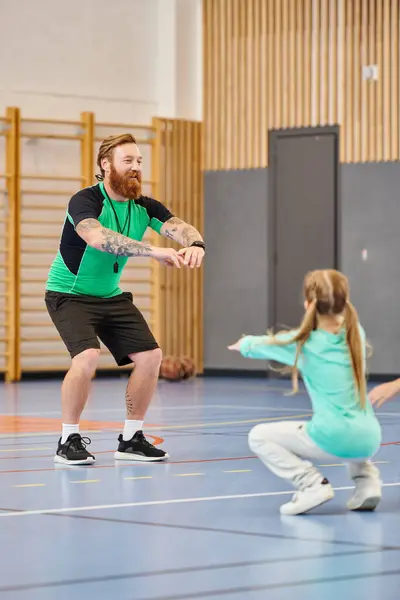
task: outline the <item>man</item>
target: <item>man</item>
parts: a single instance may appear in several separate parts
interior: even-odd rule
[[[70,200],[57,255],[51,266],[46,287],[45,301],[49,313],[71,356],[71,366],[62,384],[62,432],[54,460],[63,464],[77,465],[94,463],[95,458],[85,448],[90,439],[80,437],[79,420],[87,400],[91,382],[97,366],[100,352],[99,338],[109,350],[119,366],[134,363],[135,368],[129,379],[126,392],[126,418],[123,433],[118,437],[119,445],[114,458],[124,460],[154,461],[168,458],[166,452],[150,444],[142,434],[143,421],[157,383],[162,353],[143,316],[133,304],[131,294],[122,292],[119,286],[120,277],[129,257],[150,257],[163,265],[179,268],[183,265],[193,268],[201,266],[205,251],[205,245],[201,235],[195,228],[172,215],[166,207],[159,202],[141,194],[142,158],[134,137],[128,134],[106,138],[100,147],[97,160],[101,175],[97,177],[100,183],[79,191]],[[147,226],[184,246],[181,250],[153,246],[141,242]]]

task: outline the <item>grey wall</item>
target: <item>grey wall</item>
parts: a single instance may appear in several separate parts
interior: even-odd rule
[[[370,372],[376,374],[400,374],[400,179],[400,163],[370,163],[355,165],[343,165],[341,169],[342,221],[342,269],[350,280],[352,299],[360,315],[360,319],[373,346],[373,355],[369,364]],[[364,248],[369,252],[366,262],[362,260],[361,253]]]
[[[267,331],[267,200],[268,174],[266,168],[242,171],[210,172],[205,174],[205,237],[207,245],[207,258],[204,269],[204,369],[221,369],[236,368],[252,370],[267,369],[264,361],[245,360],[236,354],[226,350],[226,346],[234,341],[243,334],[252,334]]]
[[[247,361],[225,350],[227,344],[244,333],[262,333],[274,323],[267,323],[268,295],[267,275],[268,271],[267,227],[268,209],[268,169],[209,172],[205,174],[205,234],[209,256],[205,262],[204,301],[205,318],[204,329],[204,361],[206,369],[239,369],[258,370],[266,367],[262,361]],[[352,298],[374,349],[374,353],[369,365],[371,373],[379,375],[400,373],[400,163],[372,163],[341,166],[341,268],[350,280]],[[366,262],[362,258],[363,248],[368,252]]]

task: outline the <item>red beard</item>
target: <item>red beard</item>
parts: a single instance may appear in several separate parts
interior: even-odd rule
[[[113,164],[111,167],[109,178],[109,182],[110,186],[115,193],[127,199],[138,199],[142,193],[142,175],[140,171],[131,171],[127,174],[122,176],[118,174]]]

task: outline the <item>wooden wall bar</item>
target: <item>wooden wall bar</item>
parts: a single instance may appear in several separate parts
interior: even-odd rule
[[[120,131],[133,131],[144,158],[143,193],[163,201],[175,214],[203,231],[201,158],[203,141],[201,123],[181,120],[154,119],[153,125],[136,125],[96,122],[94,113],[83,113],[79,121],[23,118],[18,108],[8,108],[5,116],[0,117],[0,244],[0,313],[2,317],[0,329],[0,371],[7,381],[19,380],[24,372],[66,371],[70,363],[68,354],[47,313],[43,299],[49,267],[56,253],[69,199],[79,188],[94,184],[95,163],[98,146],[107,135]],[[203,370],[203,346],[202,269],[168,270],[149,258],[128,261],[121,280],[122,289],[133,293],[135,303],[142,312],[160,343],[165,355],[187,356],[195,361],[197,373]],[[103,349],[98,367],[113,370],[117,368],[109,352]],[[158,244],[167,245],[169,241],[148,230],[144,239]],[[35,146],[24,143],[24,139],[36,139]]]
[[[341,126],[340,160],[345,163],[396,160],[400,159],[399,140],[399,0],[203,0],[204,46],[204,165],[207,170],[268,166],[268,129],[336,124]],[[378,65],[378,79],[363,79],[363,66]]]
[[[161,140],[155,148],[156,152],[153,158],[157,167],[156,197],[168,207],[174,215],[203,231],[203,206],[202,173],[200,167],[202,146],[201,123],[182,120],[161,119],[155,118],[153,124]],[[160,284],[157,304],[160,309],[158,321],[158,333],[164,355],[187,356],[193,359],[198,373],[203,371],[203,269],[175,269],[161,268],[158,273]],[[168,240],[163,239],[157,243],[179,247]]]

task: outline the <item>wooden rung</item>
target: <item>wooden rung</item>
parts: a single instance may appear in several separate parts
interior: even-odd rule
[[[135,129],[144,130],[152,132],[155,132],[155,127],[154,127],[150,125],[142,125],[132,124],[120,123],[100,122],[96,122],[94,126],[99,127],[105,128],[103,127],[112,128]]]
[[[50,342],[54,342],[61,341],[61,338],[58,336],[45,336],[27,337],[23,337],[25,336],[21,337],[21,342],[35,342],[33,343],[40,342],[45,342],[43,341]]]
[[[142,145],[152,145],[152,143],[153,143],[151,139],[142,139],[136,138],[136,142],[139,146]],[[96,142],[103,142],[104,138],[102,137],[95,137],[94,140]]]
[[[0,356],[4,357],[8,357],[9,356],[9,352],[5,351],[0,351]]]
[[[50,350],[41,350],[29,351],[27,352],[21,351],[21,357],[43,356],[49,356],[49,358],[56,356],[65,356],[66,354],[66,350],[52,350],[48,349]]]
[[[45,133],[21,133],[21,138],[34,139],[39,139],[60,140],[64,140],[83,141],[83,136],[81,135],[65,134]]]
[[[82,127],[82,123],[80,121],[70,120],[59,120],[47,119],[25,118],[21,118],[21,122],[24,123],[34,123],[58,125],[65,125]]]
[[[54,327],[51,321],[45,322],[32,321],[34,322],[28,321],[21,321],[21,326],[28,327],[46,328],[47,327]]]
[[[58,249],[56,248],[51,249],[43,248],[35,248],[25,249],[21,248],[21,254],[27,253],[32,254],[54,254],[54,252]]]
[[[33,322],[29,321],[25,321],[21,320],[21,326],[26,327],[36,327],[44,329],[48,328],[53,330],[54,326],[51,321],[47,322],[39,322],[35,321]],[[147,319],[148,324],[152,327],[154,324],[154,318],[151,318]],[[3,323],[3,327],[4,329],[4,325]],[[31,339],[33,338],[28,338]]]
[[[33,372],[35,373],[48,372],[67,371],[70,367],[70,363],[65,365],[55,366],[40,365],[34,366],[26,366],[22,365],[22,372],[25,373],[29,373]],[[66,354],[67,358],[68,354]]]
[[[45,283],[47,279],[47,274],[45,277],[41,278],[29,278],[23,277],[21,278],[21,282],[22,284],[27,283],[38,283],[43,284]],[[126,283],[139,284],[151,284],[151,280],[147,279],[125,279],[123,283],[126,284]],[[3,281],[4,283],[8,283],[8,279],[4,278],[2,281],[0,278],[0,282]],[[41,268],[39,267],[41,266],[37,267],[35,268]]]
[[[62,218],[58,219],[50,219],[46,217],[46,220],[34,219],[25,219],[21,220],[21,224],[23,225],[28,224],[39,224],[43,226],[43,225],[54,224],[62,226],[63,224]]]
[[[125,279],[124,277],[123,283],[126,284],[151,284],[151,279]]]
[[[30,293],[32,292],[25,293],[21,293],[20,296],[22,298],[44,298],[44,290],[42,293],[42,291],[39,293]]]
[[[85,180],[85,178],[81,176],[79,177],[64,176],[48,175],[41,175],[27,174],[23,174],[25,175],[21,175],[21,179],[30,180],[37,180],[60,181],[74,181],[79,182]]]
[[[134,299],[137,298],[147,298],[151,299],[155,297],[155,294],[152,292],[133,292],[133,295]]]
[[[23,314],[30,313],[45,313],[46,311],[46,307],[45,306],[41,307],[21,307],[19,311]],[[154,312],[154,308],[152,307],[143,307],[139,306],[137,307],[140,311],[145,312]],[[5,309],[6,312],[9,309]]]
[[[59,205],[41,204],[37,204],[27,205],[26,204],[22,205],[22,210],[47,210],[45,211],[52,210],[61,210],[66,211],[66,205]]]
[[[32,292],[22,293],[20,294],[21,298],[37,299],[41,299],[44,297],[44,293],[42,291],[36,293]],[[133,292],[133,295],[134,299],[137,298],[147,298],[151,299],[155,296],[154,292]],[[0,298],[3,297],[8,297],[8,294],[4,293],[0,293]]]
[[[11,175],[5,174],[0,173],[0,179],[8,179],[12,176]]]
[[[125,268],[125,273],[131,274],[130,273],[130,271],[133,270],[147,270],[151,268],[151,264],[147,265],[136,264],[134,265],[128,263],[128,264]],[[124,277],[122,281],[126,281]],[[136,257],[131,257],[134,258]]]
[[[56,234],[42,233],[39,234],[21,233],[21,238],[26,239],[60,239],[60,234]]]
[[[47,372],[67,371],[70,367],[70,363],[66,364],[60,364],[59,366],[49,365],[49,366],[41,364],[42,365],[33,366],[31,365],[22,367],[22,371],[25,373],[34,372],[34,373]],[[133,367],[132,363],[122,367],[118,367],[115,363],[110,365],[99,365],[99,370],[122,371],[128,371]],[[67,351],[65,354],[66,358],[68,356]],[[1,367],[0,370],[1,373]]]
[[[22,189],[20,194],[27,195],[52,196],[54,195],[59,196],[73,196],[76,192],[76,190],[72,191],[64,190],[39,190],[27,189],[29,190]]]
[[[45,283],[48,277],[38,278],[34,278],[28,279],[24,277],[25,278],[21,278],[21,284],[34,283],[46,284]]]

